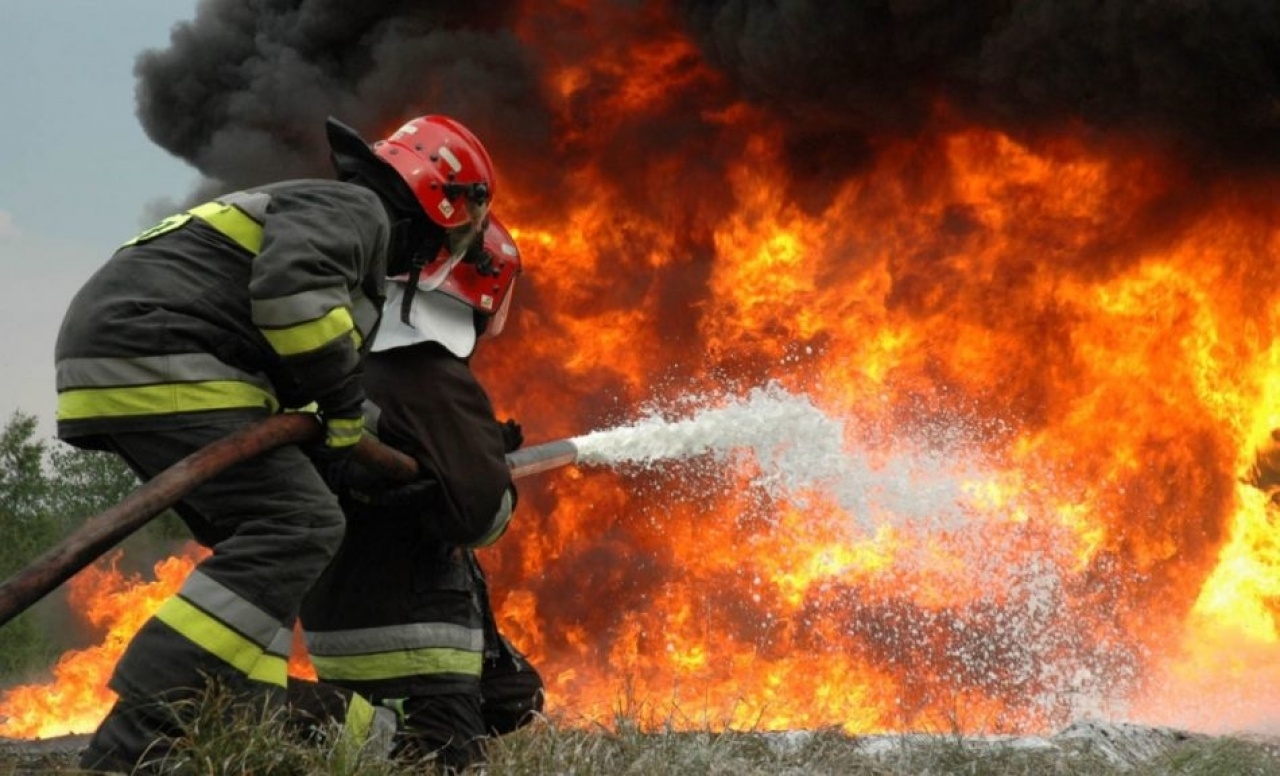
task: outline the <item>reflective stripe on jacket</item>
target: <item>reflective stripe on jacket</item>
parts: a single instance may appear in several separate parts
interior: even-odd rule
[[[374,682],[418,675],[455,675],[480,677],[485,634],[482,628],[443,622],[413,622],[401,624],[349,630],[305,633],[307,648],[318,676],[329,682]]]
[[[393,519],[378,526],[377,515],[356,509],[348,512],[348,529],[364,518],[369,529],[347,534],[342,549],[304,601],[301,618],[308,650],[318,678],[375,698],[473,691],[478,689],[485,647],[482,614],[470,568],[461,549],[443,547],[425,537],[418,522]]]
[[[215,411],[274,412],[283,407],[298,407],[342,391],[358,393],[358,367],[364,343],[370,339],[380,319],[389,233],[386,211],[377,196],[361,186],[333,181],[306,180],[282,182],[231,194],[170,217],[126,243],[86,283],[72,301],[60,331],[56,351],[59,436],[69,438],[108,431],[140,430],[182,422],[172,416]]]

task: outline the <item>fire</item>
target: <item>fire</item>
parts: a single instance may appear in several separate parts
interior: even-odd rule
[[[646,402],[776,382],[850,423],[847,447],[891,470],[896,461],[933,455],[947,459],[914,485],[922,494],[942,480],[962,494],[944,510],[922,515],[874,500],[854,514],[821,492],[779,500],[762,495],[750,470],[682,462],[643,472],[565,472],[524,488],[523,518],[490,558],[503,622],[545,672],[554,709],[599,720],[623,705],[657,723],[765,728],[840,726],[850,732],[927,729],[1040,731],[1086,713],[1112,713],[1159,723],[1185,721],[1206,687],[1241,688],[1276,671],[1274,511],[1245,475],[1278,420],[1274,381],[1276,318],[1267,297],[1277,239],[1270,184],[1256,180],[1195,181],[1179,162],[1151,148],[1094,145],[1070,132],[1032,144],[996,130],[966,125],[939,103],[932,130],[911,139],[873,138],[866,165],[828,187],[818,205],[797,198],[776,119],[738,103],[715,110],[714,139],[691,137],[686,147],[646,147],[643,167],[627,168],[610,145],[698,92],[714,103],[720,83],[679,55],[660,19],[630,19],[642,43],[591,59],[551,73],[569,105],[588,111],[599,133],[567,139],[589,196],[552,210],[534,193],[515,204],[536,300],[521,311],[511,336],[476,361],[506,410],[553,437],[630,419],[591,399],[604,396],[636,411]],[[1256,694],[1195,723],[1220,728],[1265,722],[1275,707]],[[594,82],[618,87],[596,104],[573,103],[573,90]],[[661,81],[667,88],[636,108],[631,78]],[[1224,644],[1237,644],[1247,663],[1222,659]],[[630,174],[625,183],[594,178],[604,169]],[[724,170],[714,182],[700,179],[708,167]]]
[[[571,720],[606,721],[623,711],[646,723],[679,728],[1046,731],[1084,713],[1222,729],[1274,722],[1277,709],[1266,693],[1280,672],[1276,611],[1280,466],[1254,468],[1280,422],[1280,314],[1270,298],[1280,279],[1275,182],[1264,177],[1204,177],[1162,150],[1088,137],[1069,126],[1033,140],[964,121],[943,101],[914,136],[870,136],[861,164],[798,172],[783,140],[784,119],[741,102],[656,6],[591,14],[579,6],[581,28],[557,32],[530,8],[516,32],[548,62],[547,89],[558,103],[570,196],[554,198],[512,173],[498,203],[524,249],[528,271],[504,338],[484,345],[474,364],[505,415],[521,419],[533,443],[632,421],[649,404],[737,394],[767,384],[807,398],[844,426],[847,455],[866,463],[852,499],[826,489],[779,494],[762,487],[759,462],[688,459],[645,470],[568,469],[522,482],[519,512],[507,538],[483,554],[503,630],[532,658],[548,684],[549,711]],[[110,703],[104,680],[126,634],[122,624],[82,670],[77,652],[58,662],[55,687],[11,689],[4,697],[5,734],[31,736],[90,728]],[[92,694],[84,701],[42,704],[74,687]],[[585,55],[583,41],[605,39],[613,44]]]
[[[68,597],[74,610],[83,613],[87,622],[104,634],[98,645],[65,653],[51,669],[51,682],[9,688],[0,695],[0,736],[40,738],[93,731],[114,701],[114,695],[105,685],[111,669],[122,653],[128,641],[160,604],[178,589],[199,558],[208,553],[193,545],[187,551],[156,564],[154,581],[144,581],[137,574],[127,575],[116,568],[122,553],[117,550],[108,558],[83,570],[68,582]]]
[[[103,633],[101,641],[94,646],[68,651],[50,668],[51,681],[8,688],[0,692],[0,736],[19,738],[42,738],[93,731],[115,700],[115,694],[106,686],[112,669],[134,634],[164,601],[177,592],[192,569],[210,552],[191,541],[181,552],[154,565],[153,578],[145,581],[139,574],[127,574],[119,570],[120,550],[81,571],[66,583],[70,607],[83,615],[87,623]],[[300,641],[300,632],[295,632],[295,649],[289,665],[290,675],[314,680],[314,671]]]

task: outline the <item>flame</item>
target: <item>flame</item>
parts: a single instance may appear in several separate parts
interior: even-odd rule
[[[701,457],[644,469],[571,468],[522,482],[519,513],[504,541],[483,553],[502,628],[542,671],[552,713],[605,722],[621,711],[673,728],[1044,731],[1085,713],[1116,714],[1139,721],[1225,729],[1274,724],[1277,708],[1266,692],[1280,672],[1276,615],[1280,465],[1266,466],[1272,430],[1280,426],[1280,344],[1274,303],[1280,238],[1274,182],[1263,177],[1202,179],[1160,150],[1098,142],[1072,131],[1031,141],[963,122],[940,103],[928,129],[911,138],[871,137],[866,162],[814,193],[796,189],[778,118],[728,97],[722,80],[653,4],[588,13],[580,2],[574,28],[551,29],[531,4],[516,32],[548,61],[547,83],[562,112],[564,160],[575,196],[558,200],[511,184],[500,195],[528,267],[507,332],[474,362],[504,415],[520,418],[534,443],[631,421],[654,402],[733,395],[764,384],[807,398],[844,425],[845,452],[868,463],[860,486],[900,489],[845,499],[829,488],[776,494],[761,485],[759,462]],[[72,674],[73,652],[57,664],[55,687],[15,688],[4,695],[5,735],[33,736],[89,728],[110,702],[102,688],[124,629],[93,653],[95,668]],[[85,701],[43,704],[74,686],[93,694]],[[583,56],[583,41],[609,39],[606,49]]]
[[[65,734],[91,732],[114,702],[115,696],[105,685],[111,669],[122,653],[128,641],[160,604],[177,590],[200,557],[208,553],[192,543],[185,552],[157,563],[154,568],[155,580],[143,581],[139,575],[121,572],[117,565],[123,553],[118,550],[74,576],[68,583],[68,599],[73,610],[82,613],[87,623],[103,634],[100,644],[64,653],[51,669],[52,681],[9,688],[0,695],[0,735],[21,738],[44,738]]]
[[[0,692],[0,736],[15,738],[41,738],[92,732],[115,701],[115,694],[106,686],[112,669],[134,634],[164,601],[177,592],[192,569],[209,554],[208,550],[190,541],[181,552],[154,565],[152,579],[144,580],[140,574],[120,572],[118,564],[123,554],[119,549],[73,576],[66,585],[70,608],[83,615],[86,623],[102,634],[99,644],[65,652],[50,669],[50,681],[12,687]],[[295,630],[295,647],[289,665],[290,675],[314,680],[314,671],[300,641],[300,631]]]
[[[1274,504],[1248,478],[1258,450],[1276,426],[1276,315],[1269,298],[1277,239],[1272,184],[1255,178],[1200,181],[1176,159],[1131,145],[1102,146],[1070,131],[1030,143],[995,130],[967,125],[940,103],[931,130],[910,139],[872,137],[867,162],[812,201],[797,193],[777,118],[727,99],[718,81],[651,5],[619,24],[590,16],[572,34],[615,41],[608,52],[570,61],[553,35],[542,38],[568,125],[594,128],[564,140],[581,196],[565,208],[507,191],[536,299],[518,313],[509,337],[475,362],[507,412],[553,438],[632,419],[650,402],[776,383],[847,422],[846,450],[878,462],[883,478],[903,461],[936,460],[911,487],[920,504],[864,503],[852,511],[831,493],[768,495],[749,469],[689,460],[640,472],[564,472],[523,488],[522,517],[498,549],[486,554],[504,625],[544,671],[553,708],[599,721],[623,706],[662,724],[774,728],[839,726],[852,733],[888,730],[1044,730],[1089,712],[1218,728],[1263,724],[1277,711],[1258,690],[1201,716],[1188,713],[1205,691],[1265,687],[1276,668]],[[675,147],[647,142],[687,103],[702,105],[700,129]],[[941,482],[961,494],[943,506],[926,497]]]

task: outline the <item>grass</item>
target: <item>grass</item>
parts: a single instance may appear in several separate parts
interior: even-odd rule
[[[991,743],[960,736],[879,736],[871,738],[851,737],[837,731],[820,731],[800,734],[643,732],[624,725],[615,731],[567,727],[544,721],[500,740],[492,747],[487,773],[491,776],[538,774],[681,776],[696,774],[735,776],[1049,776],[1272,776],[1280,773],[1280,745],[1242,740],[1189,737],[1142,763],[1120,762],[1087,743],[1030,749],[1011,744]]]
[[[487,764],[466,771],[469,776],[526,776],[537,773],[564,776],[802,776],[1280,776],[1280,742],[1166,733],[1156,743],[1128,751],[1109,745],[1105,736],[1059,736],[1052,739],[1010,739],[1002,741],[948,734],[853,737],[834,730],[789,733],[646,730],[624,717],[609,726],[543,717],[525,728],[491,743]],[[222,703],[208,701],[185,716],[186,733],[176,744],[165,772],[198,776],[414,776],[437,773],[430,761],[390,761],[379,752],[345,743],[334,726],[304,740],[277,713],[227,712]],[[73,774],[82,736],[41,742],[0,744],[0,776]]]

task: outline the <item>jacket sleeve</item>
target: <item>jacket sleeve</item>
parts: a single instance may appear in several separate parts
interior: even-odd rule
[[[359,372],[363,335],[355,324],[353,295],[375,275],[380,283],[384,275],[389,228],[384,209],[374,193],[354,185],[324,181],[274,190],[265,218],[261,251],[254,260],[249,288],[253,320],[307,399],[317,401],[321,409],[355,416],[363,397]]]
[[[414,457],[426,476],[434,479],[439,486],[425,490],[422,499],[404,509],[403,518],[423,520],[428,537],[446,544],[467,547],[485,546],[497,540],[505,531],[515,505],[516,495],[506,458],[501,429],[488,396],[466,363],[437,345],[426,343],[372,354],[367,360],[365,385],[371,400],[380,410],[377,426],[380,440]]]

